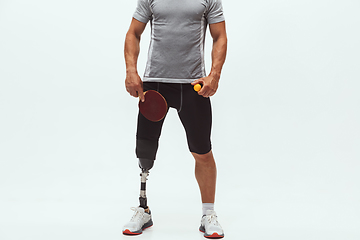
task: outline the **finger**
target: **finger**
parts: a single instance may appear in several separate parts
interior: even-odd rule
[[[143,103],[145,100],[144,94],[142,89],[140,88],[137,92],[138,96]]]
[[[207,91],[205,88],[204,92],[201,93],[201,94],[200,93],[200,90],[199,92],[200,96],[201,95],[204,97],[208,98],[209,97],[214,95],[216,91],[215,91],[211,89],[207,89]]]
[[[191,85],[201,84],[202,86],[204,83],[204,82],[202,78],[198,79],[197,79],[192,82]]]
[[[130,86],[126,86],[126,90],[130,95],[134,97],[138,97],[138,92],[137,94],[136,88]]]
[[[129,91],[130,95],[134,97],[138,97],[138,95],[136,91]]]
[[[135,96],[134,95],[135,92],[130,88],[126,86],[126,90],[131,96]]]
[[[208,91],[206,86],[205,86],[201,88],[198,92],[199,95],[205,96],[205,95]]]
[[[195,80],[191,83],[191,85],[195,85],[199,83],[199,79]]]
[[[216,92],[216,90],[212,89],[212,90],[208,92],[208,97],[213,96]]]

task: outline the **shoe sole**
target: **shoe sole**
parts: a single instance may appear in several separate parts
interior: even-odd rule
[[[153,223],[151,218],[147,223],[145,223],[139,231],[135,231],[133,232],[128,229],[125,229],[123,232],[124,235],[138,235],[142,234],[143,230],[144,230],[151,227],[152,225],[153,227]]]
[[[210,235],[206,234],[205,232],[205,228],[202,226],[200,226],[199,231],[203,233],[204,233],[204,237],[214,239],[219,239],[224,237],[224,234],[220,235],[218,233],[214,233]]]

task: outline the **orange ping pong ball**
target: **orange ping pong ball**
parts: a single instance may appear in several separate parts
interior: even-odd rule
[[[193,85],[195,86],[193,87],[196,92],[200,91],[201,87],[201,85],[199,84],[195,84],[197,85]]]

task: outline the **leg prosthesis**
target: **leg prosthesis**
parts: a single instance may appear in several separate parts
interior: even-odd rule
[[[140,174],[141,178],[140,197],[139,196],[140,207],[146,209],[148,208],[147,204],[146,191],[146,181],[149,174],[149,170],[153,167],[154,161],[154,160],[147,159],[143,158],[139,158],[139,167],[140,167],[142,171]]]

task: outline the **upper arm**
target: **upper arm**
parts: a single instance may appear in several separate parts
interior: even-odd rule
[[[221,38],[226,40],[227,38],[225,25],[225,21],[221,21],[223,22],[213,23],[215,24],[209,24],[209,27],[211,35],[214,41],[216,41]]]
[[[131,22],[130,27],[127,34],[129,34],[133,35],[137,38],[141,38],[140,37],[144,30],[146,26],[146,23],[141,22],[137,20],[134,17]]]
[[[225,20],[223,13],[222,1],[220,0],[206,0],[207,4],[205,14],[206,19],[209,24],[213,24],[221,22]]]
[[[128,34],[134,35],[139,39],[146,26],[147,22],[152,19],[152,11],[148,0],[138,0],[137,6],[134,15],[133,13],[133,18],[129,29]]]

